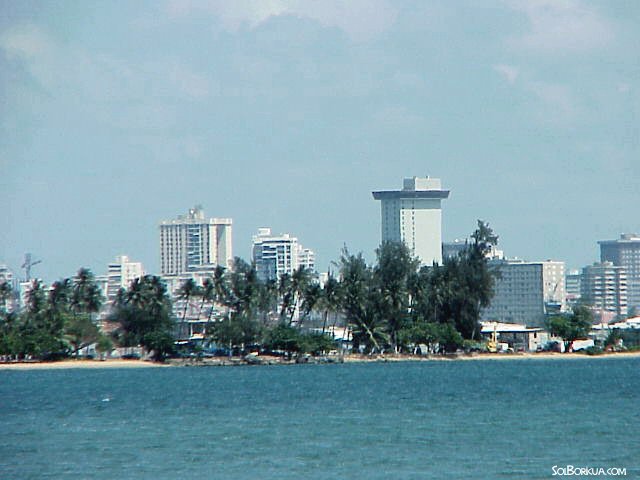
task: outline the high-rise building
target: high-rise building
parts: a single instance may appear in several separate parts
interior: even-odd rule
[[[312,250],[304,248],[299,244],[298,239],[287,233],[279,235],[272,235],[270,228],[259,228],[257,235],[253,236],[252,258],[255,263],[259,277],[265,280],[277,280],[285,273],[290,275],[300,267],[315,270],[315,255]]]
[[[117,293],[120,288],[128,288],[133,280],[144,275],[143,263],[130,261],[129,257],[125,255],[116,256],[115,262],[108,264],[107,283],[107,303],[112,303],[116,298]]]
[[[581,297],[581,290],[582,276],[580,270],[571,270],[566,273],[565,278],[566,298],[567,304],[575,304]]]
[[[442,263],[441,206],[441,201],[449,196],[449,190],[442,190],[440,179],[427,177],[404,178],[403,190],[387,191],[376,191],[372,192],[374,199],[381,201],[381,237],[382,241],[404,242],[413,255],[418,257],[423,264],[430,264],[434,262]]]
[[[212,270],[219,265],[230,269],[232,261],[232,220],[228,218],[212,218],[206,219],[201,206],[195,206],[185,215],[178,216],[175,220],[161,221],[160,228],[161,275],[178,275],[190,272]]]
[[[636,234],[622,234],[620,238],[615,240],[611,240],[599,241],[601,253],[601,262],[611,262],[615,266],[624,267],[627,275],[628,301],[628,307],[640,308],[640,235]]]
[[[16,307],[16,297],[17,283],[14,278],[12,270],[6,265],[0,263],[0,284],[6,282],[11,288],[11,295],[7,298],[1,301],[0,302],[0,308],[5,308],[7,312],[12,312]]]
[[[489,262],[490,268],[496,269],[498,273],[495,283],[495,294],[489,307],[483,310],[481,317],[483,321],[494,321],[510,323],[522,323],[534,326],[543,326],[545,314],[563,311],[565,307],[565,287],[564,262],[547,260],[548,261],[529,262],[515,259],[501,260],[496,259]]]
[[[616,266],[611,262],[601,262],[582,268],[581,293],[582,299],[592,306],[596,312],[600,312],[604,315],[608,312],[617,315],[626,315],[628,310],[627,289],[627,274],[625,268],[620,266]]]

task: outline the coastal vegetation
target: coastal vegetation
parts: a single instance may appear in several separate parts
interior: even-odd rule
[[[47,292],[39,281],[34,281],[23,310],[18,313],[0,307],[0,356],[45,358],[74,355],[89,344],[96,344],[96,350],[103,355],[114,345],[122,347],[141,347],[156,360],[162,360],[176,351],[176,340],[183,338],[189,305],[195,305],[198,318],[206,318],[203,344],[213,344],[231,354],[242,354],[254,349],[284,354],[325,352],[342,349],[348,340],[354,350],[366,353],[412,353],[420,345],[431,353],[449,352],[480,339],[479,313],[492,301],[495,274],[488,266],[486,254],[499,240],[487,223],[480,221],[469,242],[458,256],[446,258],[439,264],[422,266],[403,243],[384,242],[376,251],[376,262],[370,266],[361,253],[353,254],[345,247],[322,284],[307,270],[301,268],[276,280],[261,280],[254,265],[236,257],[231,270],[219,267],[199,285],[190,278],[181,286],[177,297],[184,305],[175,314],[165,283],[157,276],[147,275],[133,281],[129,287],[119,291],[106,319],[108,336],[97,329],[95,316],[104,302],[93,274],[83,267],[75,277],[57,281]],[[1,284],[1,307],[12,294],[6,284]],[[199,352],[204,345],[192,346]]]

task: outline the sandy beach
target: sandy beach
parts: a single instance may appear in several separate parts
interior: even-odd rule
[[[28,370],[35,369],[39,370],[52,369],[68,369],[87,368],[91,369],[106,368],[145,368],[168,367],[169,365],[140,360],[132,360],[110,359],[102,361],[98,360],[80,360],[70,359],[56,362],[18,362],[0,363],[0,370]]]
[[[438,356],[397,355],[345,355],[344,363],[397,362],[461,361],[490,361],[542,359],[566,360],[595,359],[630,358],[640,357],[640,350],[631,352],[623,352],[607,353],[599,355],[588,355],[580,353],[561,353],[549,352],[531,353],[497,354],[485,353]],[[26,370],[69,369],[87,368],[91,369],[110,368],[162,368],[186,366],[217,366],[244,365],[249,363],[237,357],[231,360],[227,357],[209,359],[179,361],[170,360],[166,363],[158,363],[142,360],[132,360],[110,359],[102,361],[98,360],[81,360],[71,359],[55,362],[16,362],[0,363],[0,370]],[[276,357],[262,357],[263,361],[269,359],[268,364],[294,364],[294,361],[284,361]]]

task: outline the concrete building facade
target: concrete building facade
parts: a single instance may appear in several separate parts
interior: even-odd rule
[[[258,275],[262,280],[277,280],[285,273],[290,275],[301,266],[315,272],[315,255],[313,251],[307,248],[303,248],[296,238],[287,233],[279,235],[273,235],[270,228],[260,228],[257,234],[253,236],[252,258],[255,263]]]
[[[448,198],[450,191],[441,189],[441,179],[428,177],[404,178],[403,189],[395,191],[376,191],[372,192],[374,200],[381,200],[381,241],[404,242],[413,255],[418,257],[422,264],[430,265],[434,262],[442,263],[442,236],[441,229],[442,219],[441,204],[442,200]]]
[[[634,307],[640,309],[640,234],[622,234],[619,239],[611,240],[599,241],[601,256],[601,262],[610,262],[615,266],[624,267],[627,277],[627,281],[628,307]]]
[[[161,275],[179,275],[196,271],[212,271],[218,264],[229,269],[232,265],[232,220],[228,218],[212,218],[206,219],[201,206],[195,206],[185,215],[180,215],[174,220],[161,221],[160,226]]]
[[[106,295],[107,303],[113,303],[120,288],[128,288],[133,280],[144,276],[144,269],[141,262],[132,262],[127,255],[121,255],[116,257],[115,261],[108,265]]]
[[[604,317],[608,313],[615,315],[626,315],[628,311],[627,286],[627,274],[624,267],[614,265],[612,262],[600,262],[583,268],[581,279],[581,296],[583,300],[592,306],[596,313],[600,313]]]
[[[532,326],[543,326],[546,314],[565,311],[565,267],[564,262],[547,260],[549,261],[530,262],[514,259],[502,260],[496,259],[489,262],[490,268],[496,269],[499,274],[495,281],[495,294],[490,306],[483,310],[481,317],[482,321],[495,321],[507,323],[520,323]]]

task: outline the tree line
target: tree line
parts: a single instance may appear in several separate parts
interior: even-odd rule
[[[309,270],[302,268],[273,280],[261,280],[254,265],[235,257],[232,270],[219,267],[199,285],[190,278],[179,287],[178,297],[184,304],[181,311],[173,316],[171,299],[165,283],[157,276],[148,275],[134,280],[128,288],[119,291],[107,319],[113,330],[107,339],[122,347],[141,346],[159,360],[174,352],[176,340],[184,330],[189,305],[195,305],[199,318],[205,318],[204,338],[231,352],[243,352],[255,348],[271,351],[319,353],[341,347],[329,333],[339,329],[350,332],[353,349],[367,353],[406,352],[418,345],[426,346],[431,353],[454,351],[466,341],[480,340],[479,315],[492,299],[495,275],[488,266],[486,254],[499,240],[487,223],[478,220],[478,226],[464,250],[457,256],[443,259],[442,263],[422,266],[403,243],[385,242],[376,251],[376,262],[370,266],[361,254],[353,254],[344,248],[324,283],[320,284]],[[99,310],[103,300],[89,271],[82,268],[75,278],[56,282],[47,296],[39,283],[35,282],[28,295],[26,309],[18,314],[2,311],[0,318],[0,354],[41,356],[53,352],[76,352],[89,342],[104,338],[90,327],[92,316]],[[37,348],[30,346],[38,335],[51,338]],[[87,331],[76,327],[80,321]]]
[[[8,303],[14,296],[9,282],[0,283],[0,356],[22,359],[30,357],[40,359],[54,359],[74,355],[87,346],[95,343],[98,351],[103,352],[111,351],[113,345],[111,339],[99,331],[94,318],[103,305],[104,299],[92,273],[89,269],[81,268],[74,278],[66,278],[55,282],[47,290],[40,280],[34,280],[26,295],[24,308],[19,312],[8,311]]]

